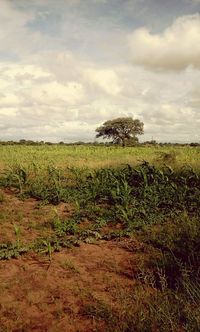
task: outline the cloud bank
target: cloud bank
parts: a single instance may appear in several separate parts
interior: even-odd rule
[[[25,139],[61,141],[95,140],[95,128],[106,120],[121,116],[130,116],[141,119],[145,125],[145,134],[142,140],[154,138],[159,141],[171,141],[186,142],[198,140],[200,96],[200,15],[196,13],[177,17],[173,23],[169,22],[165,28],[156,32],[146,26],[142,26],[134,14],[128,19],[128,12],[118,9],[124,9],[124,2],[118,0],[114,15],[108,17],[109,1],[87,1],[94,16],[88,15],[87,9],[83,2],[75,1],[60,1],[60,7],[56,7],[54,1],[44,0],[28,4],[24,1],[1,0],[0,23],[0,139]],[[148,10],[143,1],[134,1],[134,9],[139,3],[143,12],[148,14]],[[131,6],[126,2],[126,9]]]
[[[181,17],[176,19],[174,23],[163,32],[159,34],[152,34],[148,29],[144,27],[136,30],[128,37],[131,50],[131,54],[133,63],[141,65],[151,69],[176,70],[182,70],[190,66],[200,69],[200,14]]]

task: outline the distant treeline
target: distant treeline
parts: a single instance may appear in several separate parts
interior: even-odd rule
[[[88,142],[78,141],[70,143],[66,143],[62,141],[56,143],[45,141],[37,141],[22,139],[18,140],[20,141],[15,141],[11,140],[7,141],[0,140],[0,145],[31,145],[35,146],[44,145],[59,145],[72,146],[76,145],[91,146],[114,146],[118,145],[111,142]],[[128,144],[127,146],[177,146],[186,146],[199,147],[200,143],[195,142],[187,143],[172,143],[168,142],[162,143],[154,141],[156,140],[152,140],[150,141],[146,141],[141,143],[137,142],[134,142],[134,144]]]

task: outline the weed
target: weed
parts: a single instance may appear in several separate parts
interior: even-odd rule
[[[56,235],[60,237],[60,236],[67,235],[75,235],[78,230],[78,226],[76,220],[72,219],[62,220],[59,219],[59,217],[57,217],[52,221],[52,225],[54,232],[55,230]]]
[[[80,274],[80,271],[79,270],[74,263],[70,260],[65,260],[65,261],[61,263],[61,266],[65,269],[67,269],[74,273],[79,274]]]
[[[81,312],[82,314],[97,320],[101,319],[107,321],[107,322],[112,320],[112,310],[108,304],[101,300],[94,298],[93,299],[94,303],[92,305],[91,303],[85,305]]]
[[[21,229],[18,225],[15,224],[13,225],[15,233],[17,240],[17,247],[20,248],[20,243]]]
[[[16,258],[21,255],[29,251],[29,250],[28,246],[22,246],[24,245],[19,246],[19,243],[9,243],[11,242],[7,243],[0,244],[0,260],[5,260],[13,258]]]
[[[97,242],[95,241],[102,239],[102,235],[97,231],[92,230],[88,229],[89,230],[84,230],[79,233],[79,238],[86,243],[91,244],[93,244]]]
[[[40,238],[35,241],[32,243],[30,248],[35,251],[39,253],[47,253],[51,258],[53,252],[58,252],[62,249],[60,248],[70,248],[74,246],[79,246],[79,241],[75,238],[69,238],[69,239],[53,237],[48,237],[50,238]]]

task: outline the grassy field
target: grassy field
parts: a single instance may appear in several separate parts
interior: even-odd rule
[[[138,164],[145,160],[151,163],[163,163],[165,160],[165,154],[174,154],[176,163],[175,166],[180,167],[186,165],[190,165],[196,169],[200,169],[200,149],[193,147],[163,147],[157,146],[147,147],[143,146],[139,147],[130,147],[122,148],[118,147],[86,146],[61,146],[63,145],[28,146],[12,145],[8,146],[0,145],[0,169],[17,164],[20,165],[29,165],[34,163],[42,167],[48,166],[50,164],[64,168],[68,166],[71,167],[77,167],[100,168],[113,166],[114,167],[123,164],[137,165]]]
[[[191,147],[140,147],[128,148],[54,145],[48,146],[17,146],[0,146],[0,286],[2,295],[0,301],[0,331],[7,331],[95,331],[109,332],[200,331],[200,161],[199,148]]]

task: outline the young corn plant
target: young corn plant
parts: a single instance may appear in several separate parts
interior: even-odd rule
[[[6,170],[4,174],[3,184],[6,186],[13,187],[19,189],[19,193],[22,194],[24,189],[27,182],[28,176],[27,172],[25,168],[19,165],[15,165],[11,167],[9,168],[11,169]]]
[[[21,245],[21,238],[20,240],[21,234],[21,230],[20,226],[19,226],[15,224],[13,225],[17,241],[16,244],[17,242],[17,248],[19,249]]]
[[[116,181],[115,184],[115,188],[111,190],[110,195],[111,193],[111,198],[116,205],[119,206],[123,207],[126,211],[128,209],[130,205],[132,200],[132,196],[131,196],[133,189],[131,188],[125,178],[120,181]]]

